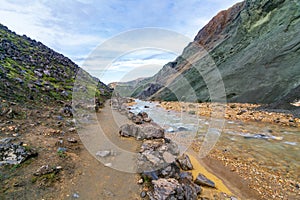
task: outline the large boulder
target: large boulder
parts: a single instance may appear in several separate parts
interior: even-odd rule
[[[151,200],[158,200],[177,199],[184,199],[184,192],[183,188],[179,182],[175,179],[172,178],[168,179],[163,179],[153,180],[152,183],[154,187],[153,191],[147,193],[150,199]]]
[[[162,178],[161,179],[155,180],[152,181],[153,187],[153,191],[148,192],[148,197],[149,195],[150,200],[167,200],[172,199],[177,200],[175,199],[195,200],[197,199],[197,195],[201,192],[201,189],[190,181],[189,180],[185,180],[181,183],[177,180],[173,178],[166,179]]]
[[[178,156],[179,152],[178,146],[173,142],[171,141],[166,142],[166,140],[164,139],[155,139],[153,140],[147,140],[142,144],[140,152],[138,155],[138,165],[139,171],[143,173],[148,172],[155,171],[159,177],[166,177],[179,178],[180,169],[175,162],[175,158]]]
[[[119,135],[126,137],[134,137],[138,140],[149,139],[153,139],[164,138],[164,129],[163,129],[160,127],[154,126],[152,125],[138,126],[134,124],[125,124],[120,127]]]

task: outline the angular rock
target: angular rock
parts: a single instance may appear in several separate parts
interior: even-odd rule
[[[152,119],[148,117],[149,118],[144,118],[143,121],[149,123],[153,120]]]
[[[155,200],[180,199],[184,199],[184,193],[183,189],[181,185],[176,179],[171,178],[169,179],[163,179],[153,180],[152,183],[154,187],[153,191],[147,193],[150,199],[151,200]]]
[[[178,166],[174,163],[170,162],[169,158],[167,160],[166,155],[169,157],[177,157],[179,153],[179,150],[177,145],[171,141],[167,142],[163,139],[156,139],[152,140],[147,140],[142,144],[140,152],[138,155],[138,168],[140,172],[141,172],[157,171],[157,174],[162,177],[174,177],[178,178],[180,170]]]
[[[54,172],[55,169],[50,167],[48,166],[50,165],[44,165],[38,169],[34,174],[36,176],[40,176]]]
[[[198,193],[199,195],[202,191],[201,187],[192,182],[191,180],[184,178],[185,179],[180,179],[179,181],[181,184],[183,188],[184,192],[185,199],[189,200],[192,199],[197,199]]]
[[[194,182],[195,183],[201,186],[206,186],[210,187],[215,188],[215,183],[207,178],[206,176],[200,173],[199,174],[196,178]]]
[[[135,124],[142,124],[143,123],[143,119],[139,116],[134,116],[133,115],[132,120]]]
[[[191,181],[193,181],[193,176],[191,172],[187,172],[183,171],[182,173],[181,171],[179,175],[180,179],[187,179]]]
[[[151,125],[142,126],[138,126],[133,124],[125,124],[120,127],[119,135],[126,137],[134,137],[139,140],[148,139],[152,139],[163,138],[164,136],[164,131],[162,128]]]
[[[145,112],[140,112],[140,114],[139,112],[137,116],[139,116],[144,120],[146,118],[148,118],[148,114]]]
[[[181,169],[186,171],[188,170],[192,170],[193,168],[193,166],[188,155],[184,154],[183,154],[177,158],[177,162],[178,162],[181,168]]]
[[[160,170],[159,170],[158,174],[159,172],[159,177],[166,178],[172,178],[179,179],[180,177],[180,170],[179,166],[176,163],[172,163],[170,164],[164,168]]]
[[[110,155],[111,153],[111,152],[107,150],[102,150],[104,151],[98,151],[96,154],[96,156],[102,157],[106,157]]]
[[[24,161],[31,157],[34,157],[38,155],[36,151],[32,149],[25,148],[25,147],[21,145],[23,144],[22,142],[16,143],[12,143],[13,140],[9,138],[8,138],[0,141],[0,166],[3,164],[19,164]]]

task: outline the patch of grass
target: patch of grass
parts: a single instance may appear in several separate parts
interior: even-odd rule
[[[56,172],[52,172],[52,173],[45,174],[41,176],[37,177],[39,176],[33,176],[31,179],[31,183],[36,183],[38,181],[44,181],[45,183],[49,182],[47,183],[52,183],[56,181],[58,178],[57,174]]]
[[[56,179],[56,173],[54,172],[51,173],[42,175],[41,178],[41,179],[45,179],[50,181],[51,182],[55,181]]]
[[[31,178],[31,183],[33,183],[37,182],[38,178],[38,177],[35,176]]]
[[[21,167],[21,164],[16,164],[12,166],[10,170],[13,171],[14,171]]]
[[[58,151],[57,153],[59,157],[64,158],[68,157],[67,156],[64,151]]]

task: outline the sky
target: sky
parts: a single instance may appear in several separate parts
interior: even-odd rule
[[[164,64],[175,59],[186,45],[193,39],[201,28],[208,23],[210,19],[220,11],[228,8],[241,0],[118,0],[2,0],[0,5],[0,23],[21,35],[25,34],[31,38],[41,42],[54,50],[67,56],[77,64],[106,83],[131,80],[141,76],[150,76],[157,72]],[[135,44],[138,40],[147,40],[148,43],[139,42],[140,46]],[[175,43],[176,47],[164,44],[168,43]],[[166,30],[168,36],[160,30]],[[151,41],[157,45],[148,45]],[[148,38],[139,35],[144,33]],[[101,57],[99,61],[93,58]],[[140,31],[146,28],[147,32]],[[93,66],[89,60],[93,60]]]

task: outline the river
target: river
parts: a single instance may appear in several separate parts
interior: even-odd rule
[[[225,120],[224,125],[220,131],[217,143],[211,150],[211,152],[222,152],[224,155],[229,154],[237,159],[241,158],[257,164],[259,169],[265,169],[270,172],[279,175],[283,181],[292,179],[291,183],[296,183],[296,188],[299,195],[300,167],[300,129],[295,127],[290,127],[267,123],[257,122],[246,122]],[[143,111],[147,112],[150,118],[164,128],[169,136],[177,139],[181,137],[178,143],[183,153],[193,143],[197,143],[200,149],[203,141],[211,125],[212,119],[187,113],[168,110],[161,108],[158,102],[149,102],[136,100],[136,104],[131,107],[132,112],[136,113]],[[184,143],[182,138],[188,138]],[[256,172],[258,177],[260,172]]]

